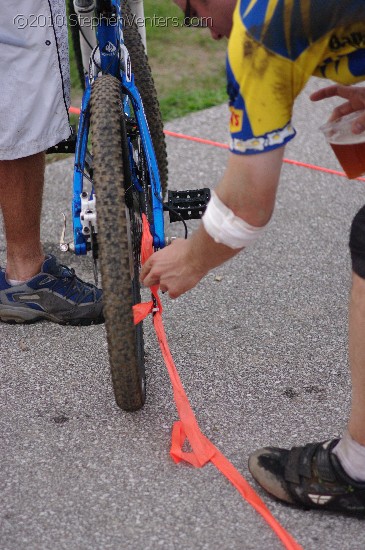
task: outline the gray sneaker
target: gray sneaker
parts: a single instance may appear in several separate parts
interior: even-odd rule
[[[12,286],[7,282],[4,269],[0,271],[0,320],[6,322],[15,322],[19,323],[32,322],[45,319],[61,324],[80,325],[87,325],[105,322],[102,311],[102,291],[91,284],[84,282],[76,276],[75,271],[59,263],[53,255],[48,255],[43,263],[41,272],[29,280],[19,285]]]

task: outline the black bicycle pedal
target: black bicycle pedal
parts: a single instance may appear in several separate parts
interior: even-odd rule
[[[76,147],[76,140],[77,138],[76,131],[75,127],[72,127],[72,132],[70,136],[70,137],[47,149],[46,154],[55,153],[75,153]]]
[[[204,213],[211,196],[211,192],[209,188],[204,188],[200,189],[179,191],[168,191],[168,201],[165,209],[169,211],[170,223],[174,222],[181,221],[181,218],[185,220],[196,219],[200,219]]]

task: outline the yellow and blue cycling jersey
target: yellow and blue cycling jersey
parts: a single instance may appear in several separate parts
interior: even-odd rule
[[[352,84],[365,80],[365,0],[238,0],[234,15],[232,31],[228,42],[227,63],[228,92],[230,99],[231,120],[230,124],[231,140],[231,151],[240,154],[253,154],[271,150],[281,146],[294,137],[295,131],[291,123],[292,110],[295,99],[312,75],[329,79],[342,84]]]

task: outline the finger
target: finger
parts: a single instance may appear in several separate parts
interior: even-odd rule
[[[360,134],[365,131],[365,113],[361,113],[363,114],[361,115],[357,118],[356,119],[352,125],[352,132],[355,134]]]
[[[353,93],[351,87],[346,86],[332,85],[333,86],[326,87],[311,94],[309,98],[313,101],[317,101],[328,98],[337,96],[341,97],[345,99],[349,99]]]
[[[147,287],[151,287],[157,285],[159,285],[160,281],[160,279],[159,275],[153,274],[152,271],[143,279],[143,285]]]
[[[352,113],[354,110],[350,102],[346,102],[336,107],[333,111],[329,120],[329,122],[335,121],[336,120],[341,117],[346,115]]]
[[[149,258],[142,267],[140,273],[140,282],[144,284],[144,280],[150,271],[151,269],[151,261]]]
[[[160,280],[160,276],[155,272],[153,272],[154,259],[152,255],[145,263],[142,267],[140,273],[139,281],[146,287],[150,287],[154,285],[158,285]]]
[[[170,290],[168,293],[168,294],[171,299],[175,299],[179,297],[182,293],[183,292],[178,292]]]
[[[310,99],[313,101],[317,101],[331,97],[333,97],[337,95],[337,90],[338,86],[337,85],[333,85],[321,89],[314,92],[310,95]]]

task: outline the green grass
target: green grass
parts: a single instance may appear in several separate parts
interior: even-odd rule
[[[69,37],[69,46],[70,68],[71,86],[72,94],[72,99],[79,98],[82,94],[82,90],[79,76],[78,71],[76,65],[74,52],[70,36]],[[74,107],[79,107],[78,103],[76,106]]]
[[[226,40],[217,42],[211,39],[209,31],[205,29],[178,27],[174,26],[171,19],[165,20],[163,26],[156,25],[157,18],[179,17],[182,21],[182,13],[171,0],[145,0],[145,9],[148,55],[159,99],[163,120],[167,121],[195,111],[204,109],[222,103],[226,101],[225,57]],[[70,47],[70,63],[73,106],[79,106],[81,93],[81,88],[73,54],[72,47]]]
[[[203,95],[201,94],[201,90],[189,90],[187,93],[181,90],[169,94],[161,99],[161,110],[163,118],[166,121],[197,111],[201,110],[223,103],[226,99],[226,93],[225,88],[208,91]]]

